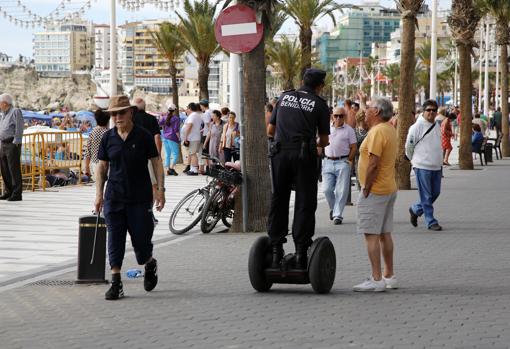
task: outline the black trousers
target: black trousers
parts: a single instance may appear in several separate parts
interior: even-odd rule
[[[21,197],[22,193],[22,182],[20,158],[21,150],[21,145],[10,143],[2,143],[0,146],[0,168],[5,188],[5,193],[17,197]]]
[[[289,211],[289,204],[292,187],[295,190],[295,204],[292,231],[293,238],[296,245],[307,246],[311,245],[315,227],[315,213],[317,206],[317,163],[316,155],[311,155],[310,159],[304,160],[300,159],[300,150],[282,150],[271,158],[272,166],[273,191],[270,211],[268,219],[268,233],[272,244],[282,243],[286,241],[285,237],[288,231]]]
[[[154,224],[152,216],[152,205],[150,202],[146,203],[132,203],[128,204],[109,200],[105,200],[104,205],[104,214],[108,230],[108,250],[109,262],[111,267],[122,267],[125,251],[127,233],[129,232],[137,261],[139,265],[145,264],[152,257],[153,247],[152,240],[154,228]]]

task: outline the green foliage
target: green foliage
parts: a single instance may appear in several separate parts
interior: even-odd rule
[[[299,74],[300,70],[301,47],[296,40],[291,41],[287,36],[283,36],[281,41],[277,42],[271,41],[266,48],[266,53],[271,65],[281,74],[281,77],[284,82],[284,89],[290,89],[294,87],[295,80]]]
[[[170,64],[174,66],[179,58],[183,55],[186,50],[186,46],[182,42],[182,38],[180,38],[180,31],[178,30],[178,26],[172,23],[166,22],[159,25],[159,30],[155,32],[151,32],[152,39],[154,44],[158,50],[160,54],[168,60]]]
[[[333,13],[336,11],[340,11],[350,6],[336,3],[336,0],[282,0],[284,5],[283,9],[290,17],[294,19],[295,23],[299,26],[301,30],[310,30],[316,21],[325,16],[329,16],[336,26],[336,20]]]
[[[184,0],[184,9],[185,15],[182,15],[177,12],[176,13],[180,21],[178,28],[180,35],[178,39],[195,58],[201,64],[208,64],[211,57],[220,51],[220,47],[216,40],[214,28],[215,20],[214,21],[217,4],[211,5],[207,0],[195,1],[192,3],[188,0]]]

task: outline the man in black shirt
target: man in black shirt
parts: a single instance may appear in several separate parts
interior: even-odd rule
[[[277,268],[284,254],[283,247],[288,230],[289,203],[292,185],[296,191],[296,195],[292,233],[296,248],[296,269],[306,269],[307,263],[307,249],[311,245],[315,227],[315,213],[317,206],[317,188],[318,174],[316,170],[317,158],[317,147],[324,147],[328,145],[328,136],[330,132],[329,111],[326,102],[318,95],[324,86],[326,72],[316,69],[307,69],[303,77],[303,86],[299,89],[284,92],[280,97],[273,111],[267,130],[270,146],[273,192],[268,220],[268,233],[271,241],[273,254],[273,268]]]
[[[136,109],[133,120],[134,124],[145,129],[154,137],[154,141],[159,154],[161,155],[162,143],[160,130],[158,122],[156,118],[145,111],[146,106],[145,102],[143,98],[138,97],[135,100]],[[149,161],[148,167],[153,189],[154,196],[156,196],[156,179],[154,174],[154,170],[152,166]],[[158,221],[152,213],[153,220],[157,225]]]
[[[157,262],[152,256],[152,238],[154,227],[151,214],[153,195],[147,161],[149,160],[154,168],[157,186],[155,198],[157,211],[161,211],[165,203],[163,166],[152,136],[145,130],[135,125],[132,120],[134,109],[130,104],[127,96],[113,96],[108,111],[111,116],[115,126],[104,134],[99,148],[98,157],[99,161],[97,168],[95,211],[99,212],[104,206],[104,214],[108,230],[108,252],[112,275],[111,287],[105,294],[106,300],[115,300],[124,297],[123,287],[120,274],[125,251],[126,235],[129,231],[137,262],[141,265],[145,264],[144,289],[149,292],[157,285]],[[104,190],[108,173],[108,184]]]

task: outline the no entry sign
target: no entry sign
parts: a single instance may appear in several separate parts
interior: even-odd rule
[[[235,5],[225,9],[218,17],[215,24],[215,37],[221,47],[230,52],[237,54],[251,52],[260,42],[263,36],[263,25],[256,22],[256,12],[250,7],[243,5]]]

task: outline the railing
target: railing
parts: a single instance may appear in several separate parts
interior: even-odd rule
[[[43,132],[24,135],[21,150],[21,169],[23,185],[23,190],[30,190],[34,191],[39,187],[44,190],[46,189],[46,175],[51,174],[52,171],[65,169],[69,170],[74,169],[78,169],[78,183],[81,183],[82,161],[83,138],[81,132]],[[0,175],[0,182],[4,182],[3,181]]]

